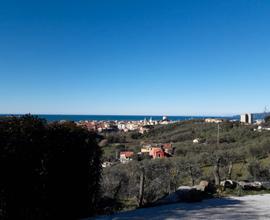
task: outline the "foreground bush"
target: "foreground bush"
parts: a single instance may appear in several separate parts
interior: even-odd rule
[[[93,214],[99,189],[99,181],[101,169],[100,164],[101,151],[96,143],[94,135],[83,129],[79,128],[72,123],[58,124],[47,124],[46,121],[28,115],[18,118],[11,118],[0,121],[0,173],[1,177],[0,188],[0,219],[75,219]]]

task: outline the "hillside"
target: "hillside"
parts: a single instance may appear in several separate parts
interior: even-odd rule
[[[127,150],[132,150],[135,152],[139,152],[142,145],[148,143],[148,144],[157,143],[172,143],[175,150],[175,156],[180,157],[192,157],[196,156],[198,160],[205,159],[205,154],[221,154],[231,156],[233,156],[235,161],[242,162],[251,157],[254,157],[260,159],[267,157],[268,155],[270,140],[270,132],[266,131],[260,132],[254,130],[257,126],[249,125],[242,125],[238,123],[225,122],[220,124],[218,144],[217,143],[217,137],[218,129],[217,124],[205,123],[201,121],[187,121],[173,124],[154,127],[150,132],[143,135],[136,135],[134,132],[109,134],[108,138],[109,142],[106,146],[103,147],[105,159],[115,158],[116,151]],[[201,141],[197,144],[193,143],[193,139],[198,139]],[[204,161],[204,165],[210,164],[210,161]]]
[[[103,197],[110,200],[109,211],[113,211],[129,209],[133,209],[139,206],[140,194],[140,179],[143,172],[144,178],[144,185],[143,204],[150,204],[163,196],[175,191],[180,185],[193,185],[205,180],[218,185],[220,181],[227,179],[238,181],[248,180],[249,181],[268,181],[270,178],[270,131],[256,131],[257,125],[245,125],[235,122],[224,122],[219,124],[219,131],[216,123],[205,123],[199,120],[193,121],[185,121],[167,125],[157,126],[148,132],[142,135],[135,132],[103,134],[107,144],[102,146],[104,153],[103,160],[108,160],[115,161],[113,166],[104,168],[103,173],[102,189]],[[173,157],[160,159],[141,158],[135,156],[132,161],[126,164],[121,164],[115,159],[119,154],[119,152],[129,150],[135,153],[140,152],[141,147],[145,144],[152,144],[154,143],[171,143],[174,148],[174,153]],[[198,139],[199,143],[193,143],[193,139]],[[228,194],[239,194],[236,191]]]

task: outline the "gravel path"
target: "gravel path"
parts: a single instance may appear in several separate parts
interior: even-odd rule
[[[111,216],[103,216],[95,218],[97,220],[137,220],[148,219],[159,220],[194,219],[198,219],[202,220],[207,219],[211,219],[215,220],[222,219],[228,219],[232,220],[237,219],[270,219],[270,194],[263,195],[258,195],[239,197],[234,197],[218,199],[213,199],[205,200],[199,203],[181,203],[150,208],[138,209],[137,210],[119,213]]]

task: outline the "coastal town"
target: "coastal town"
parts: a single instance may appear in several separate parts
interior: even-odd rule
[[[134,132],[142,135],[147,133],[153,129],[157,126],[167,125],[174,124],[180,121],[172,121],[168,116],[163,116],[161,120],[152,120],[152,117],[145,118],[144,120],[133,121],[103,120],[99,121],[95,120],[83,120],[76,122],[77,126],[83,127],[90,131],[96,132],[102,135],[107,134],[127,133]],[[126,148],[116,152],[116,156],[112,159],[103,161],[102,167],[109,167],[118,163],[126,164],[134,160],[141,160],[144,158],[152,159],[156,159],[167,158],[175,156],[175,150],[174,143],[170,142],[166,143],[161,143],[149,142],[147,143],[141,143],[137,151],[126,149]],[[255,128],[252,130],[260,132],[266,130],[270,130],[270,128],[262,125],[265,120],[259,119],[255,119],[255,115],[251,113],[246,113],[239,116],[239,120],[225,118],[211,117],[200,119],[200,123],[205,124],[216,124],[218,125],[226,122],[230,123],[239,122],[243,125],[251,125]],[[205,142],[199,137],[195,137],[191,140],[194,145],[198,144],[202,144]]]
[[[142,134],[149,131],[153,126],[158,125],[166,125],[171,123],[175,123],[175,121],[173,121],[169,120],[167,116],[163,116],[161,120],[152,120],[152,117],[149,117],[149,119],[145,118],[144,120],[135,121],[131,121],[105,120],[100,121],[94,120],[92,121],[88,120],[80,121],[76,122],[77,125],[86,128],[90,131],[99,132],[97,133],[106,132],[120,131],[122,132],[137,131]]]
[[[143,118],[145,120],[80,120],[75,122],[78,126],[83,127],[90,131],[93,131],[98,133],[107,132],[124,132],[137,131],[142,134],[146,133],[150,130],[155,126],[160,125],[166,125],[176,123],[179,121],[177,120],[172,120],[167,116],[162,116],[162,120],[153,120],[151,116]],[[201,117],[198,119],[203,119],[205,123],[221,123],[225,121],[229,121],[233,122],[235,121],[239,121],[244,124],[255,124],[259,125],[264,121],[261,119],[255,119],[254,114],[250,113],[247,113],[239,115],[239,119],[233,119],[229,117],[225,118],[225,117],[221,118],[217,117],[204,117],[206,118]]]

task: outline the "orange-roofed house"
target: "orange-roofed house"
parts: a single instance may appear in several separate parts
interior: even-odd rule
[[[170,143],[166,143],[162,145],[164,149],[172,149],[172,144]]]
[[[150,156],[154,159],[159,158],[163,158],[165,157],[165,153],[164,152],[161,148],[157,147],[153,147],[153,149],[152,147],[149,153]]]
[[[174,151],[174,149],[171,143],[166,143],[162,145],[162,147],[165,153],[171,155],[173,155]]]
[[[123,163],[127,163],[127,162],[131,161],[134,156],[134,152],[130,151],[123,151],[125,152],[120,152],[120,162]]]

